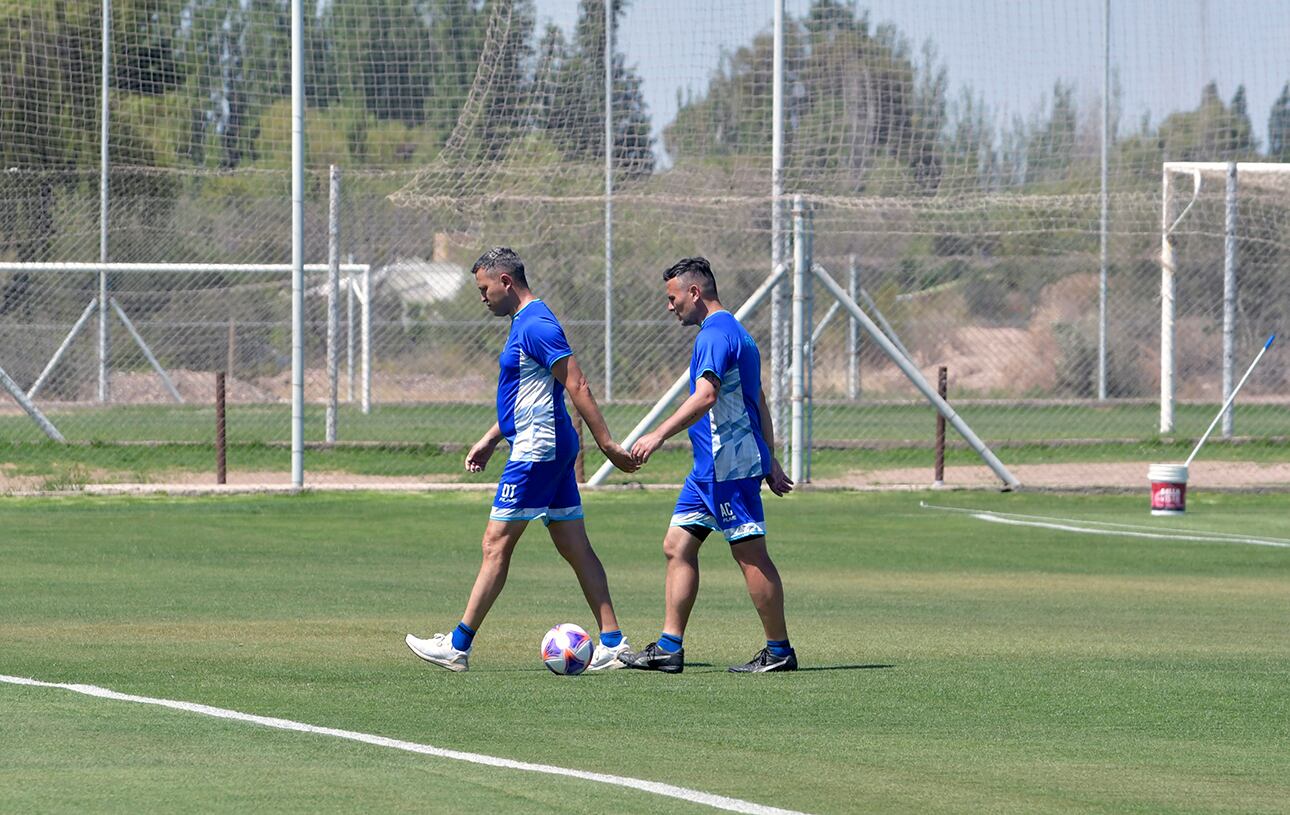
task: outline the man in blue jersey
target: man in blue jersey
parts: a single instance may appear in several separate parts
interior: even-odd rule
[[[466,671],[475,634],[505,584],[512,552],[529,522],[542,518],[557,549],[573,569],[601,632],[588,670],[620,668],[619,655],[629,648],[615,617],[604,569],[587,538],[574,468],[580,441],[563,402],[566,390],[602,452],[617,467],[631,473],[639,465],[613,439],[555,315],[529,288],[521,259],[509,248],[497,247],[482,255],[472,269],[483,302],[494,315],[512,318],[508,338],[499,360],[497,421],[466,455],[465,468],[471,472],[482,472],[501,439],[506,438],[511,452],[499,482],[483,541],[483,560],[461,622],[451,633],[423,639],[407,634],[406,644],[421,659],[453,671]]]
[[[631,668],[680,673],[684,666],[683,636],[699,586],[698,551],[711,531],[721,532],[729,544],[765,630],[767,645],[746,664],[729,668],[732,673],[753,673],[797,670],[797,658],[787,635],[782,581],[767,551],[760,485],[763,478],[774,494],[783,496],[794,487],[773,455],[774,441],[772,422],[760,383],[761,360],[755,341],[719,300],[715,279],[706,258],[684,258],[664,273],[669,308],[683,325],[699,325],[690,366],[690,397],[653,431],[641,437],[632,448],[634,458],[643,465],[665,440],[688,427],[695,465],[682,487],[663,546],[666,559],[665,620],[661,637],[641,651],[621,654],[618,659]]]

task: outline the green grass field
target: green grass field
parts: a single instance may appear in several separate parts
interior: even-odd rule
[[[97,482],[166,482],[173,472],[214,472],[213,410],[194,406],[120,406],[103,410],[82,408],[51,412],[51,418],[74,445],[48,443],[25,415],[0,415],[0,474],[38,477],[53,490]],[[1149,405],[1017,407],[971,405],[961,411],[974,428],[1010,464],[1076,462],[1150,462],[1185,458],[1195,438],[1202,434],[1217,406],[1181,405],[1177,413],[1177,438],[1161,440],[1156,433],[1157,409]],[[339,415],[339,447],[306,451],[305,469],[375,476],[449,478],[469,483],[490,481],[492,474],[469,476],[461,470],[462,451],[482,434],[494,417],[490,405],[377,405],[367,417],[347,406]],[[914,406],[821,406],[817,408],[812,434],[819,445],[812,463],[813,478],[839,478],[852,470],[931,466],[935,422],[931,409]],[[232,406],[228,412],[229,466],[233,472],[289,472],[290,456],[283,446],[290,437],[288,406]],[[1271,462],[1290,457],[1284,406],[1258,405],[1240,409],[1237,433],[1264,440],[1230,445],[1215,437],[1208,443],[1205,454],[1228,461]],[[674,445],[646,469],[632,476],[616,475],[612,482],[677,483],[689,468],[688,455]],[[623,439],[647,410],[641,405],[612,405],[605,410],[615,436]],[[323,438],[323,412],[313,405],[306,413],[306,440]],[[950,449],[948,464],[974,464],[980,461],[967,449]],[[588,474],[605,461],[588,439]],[[870,449],[837,449],[838,442],[870,444]],[[1052,443],[1072,439],[1102,442],[1060,447]]]
[[[712,540],[705,551],[703,589],[686,640],[688,668],[679,676],[623,672],[568,678],[547,674],[536,654],[542,631],[557,621],[592,624],[572,576],[536,527],[518,551],[507,589],[479,636],[469,674],[453,674],[426,666],[405,651],[401,636],[453,626],[474,575],[487,495],[307,494],[293,497],[0,499],[0,674],[93,685],[509,758],[659,781],[805,812],[1275,812],[1290,800],[1290,549],[1083,534],[984,523],[970,516],[919,509],[919,501],[1090,521],[1285,537],[1286,495],[1194,495],[1186,518],[1150,519],[1140,497],[952,494],[886,495],[816,492],[767,502],[773,550],[786,582],[791,631],[804,669],[796,674],[733,676],[723,670],[760,647],[760,629],[724,543]],[[0,684],[0,811],[289,811],[699,812],[711,809],[605,785],[486,767],[48,689]],[[608,571],[625,632],[639,645],[657,636],[662,600],[661,538],[672,495],[629,491],[587,497],[588,526]]]

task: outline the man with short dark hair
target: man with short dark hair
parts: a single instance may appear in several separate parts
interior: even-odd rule
[[[668,307],[683,325],[700,325],[690,364],[690,397],[652,432],[640,437],[631,452],[642,466],[666,439],[688,427],[695,463],[681,490],[663,546],[666,559],[665,620],[661,637],[640,652],[626,652],[618,657],[627,667],[680,674],[684,666],[683,635],[699,589],[698,550],[712,530],[722,533],[742,571],[750,595],[763,624],[767,644],[749,663],[728,669],[739,674],[797,670],[797,658],[787,635],[782,581],[767,551],[760,485],[764,478],[774,495],[785,495],[794,487],[773,454],[774,444],[772,421],[760,383],[760,353],[753,339],[719,300],[715,278],[706,258],[684,258],[664,273]]]
[[[587,537],[574,467],[580,441],[563,402],[566,390],[600,449],[615,466],[630,473],[638,466],[628,452],[614,441],[555,315],[529,288],[523,263],[513,250],[499,246],[482,255],[471,269],[483,303],[494,315],[511,317],[510,333],[499,359],[497,421],[466,455],[465,468],[471,472],[482,472],[501,439],[509,442],[510,454],[500,480],[483,541],[483,560],[460,624],[450,633],[423,639],[407,634],[406,644],[421,659],[453,671],[466,671],[475,635],[505,583],[513,550],[530,521],[542,518],[559,553],[571,564],[601,632],[588,671],[623,667],[617,657],[629,648],[615,617],[604,570]]]

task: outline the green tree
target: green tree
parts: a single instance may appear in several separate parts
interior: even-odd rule
[[[1268,145],[1269,158],[1283,162],[1290,161],[1290,83],[1286,83],[1273,105],[1269,116],[1268,131],[1269,140]]]
[[[558,64],[553,93],[546,95],[546,127],[567,159],[594,161],[604,155],[604,94],[605,25],[611,21],[618,42],[617,31],[628,4],[626,0],[612,0],[612,15],[606,20],[606,3],[601,0],[580,0],[579,15],[572,44],[558,56],[550,51],[561,44],[549,31],[543,41],[544,57]],[[616,48],[612,58],[613,157],[616,170],[627,177],[643,177],[652,173],[654,166],[650,119],[641,90],[641,81],[635,69],[626,65],[624,57]]]

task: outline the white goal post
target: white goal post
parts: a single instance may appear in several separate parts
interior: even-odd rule
[[[1237,210],[1240,199],[1238,181],[1244,176],[1255,182],[1274,176],[1284,176],[1283,184],[1290,188],[1290,164],[1265,162],[1215,162],[1169,161],[1162,164],[1161,244],[1160,260],[1161,276],[1160,407],[1159,433],[1174,433],[1176,379],[1175,352],[1176,284],[1177,257],[1175,233],[1202,194],[1221,182],[1224,186],[1224,259],[1222,393],[1224,401],[1231,394],[1234,368],[1237,283]],[[1181,205],[1175,202],[1175,184],[1184,190],[1189,181],[1191,188],[1190,200]],[[1230,436],[1233,428],[1233,410],[1228,410],[1223,417],[1223,436]]]

